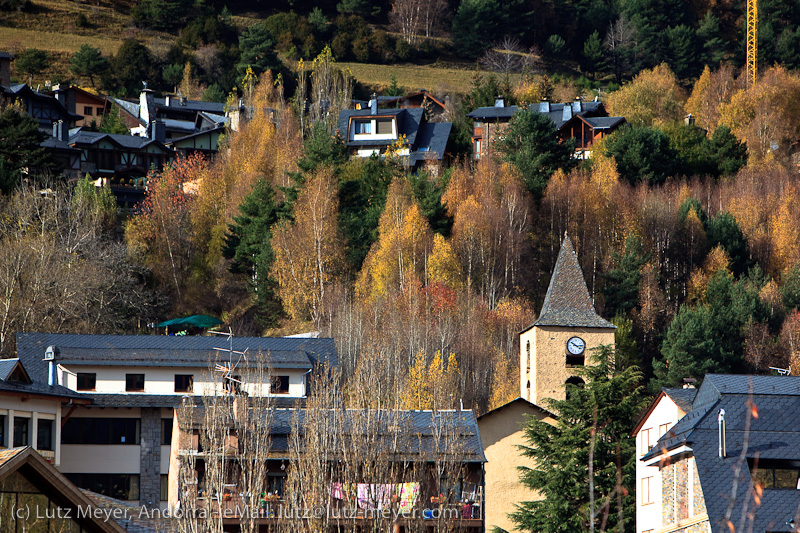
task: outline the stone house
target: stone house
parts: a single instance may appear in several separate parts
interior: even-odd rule
[[[649,487],[660,487],[660,516],[636,531],[647,533],[717,533],[739,531],[782,533],[796,531],[797,513],[800,506],[800,424],[792,414],[800,408],[800,376],[773,376],[708,374],[684,415],[662,435],[640,459],[644,465],[658,470]],[[638,502],[654,498],[638,487]],[[637,440],[641,439],[647,423],[637,426]],[[661,405],[665,399],[660,395],[656,401]],[[648,411],[652,418],[658,406]]]

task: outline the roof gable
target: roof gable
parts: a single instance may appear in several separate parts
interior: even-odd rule
[[[600,328],[615,328],[615,326],[598,315],[595,310],[580,266],[572,242],[569,237],[565,234],[539,318],[533,325],[540,326],[585,327]]]
[[[3,487],[13,492],[15,487],[22,483],[26,486],[25,490],[38,490],[63,512],[68,514],[69,518],[80,526],[81,530],[90,533],[123,533],[124,531],[115,521],[106,517],[101,513],[95,514],[93,511],[94,505],[81,491],[29,446],[0,451],[0,485],[12,485]]]

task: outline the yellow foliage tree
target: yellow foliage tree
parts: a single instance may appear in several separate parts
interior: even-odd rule
[[[784,271],[788,268],[797,263],[800,258],[800,233],[798,229],[797,196],[793,190],[787,190],[785,196],[781,199],[779,209],[770,216],[770,227],[772,240],[771,271],[776,273]]]
[[[728,126],[737,138],[746,142],[751,161],[780,156],[787,151],[789,144],[795,141],[800,133],[800,76],[780,66],[776,66],[767,70],[753,86],[741,89],[734,93],[728,102],[719,105],[720,124]]]
[[[416,355],[414,365],[409,368],[405,386],[401,392],[401,401],[403,409],[422,409],[427,407],[430,401],[429,382],[426,361],[426,357],[424,351],[419,351]]]
[[[702,267],[695,270],[691,275],[689,283],[688,297],[688,301],[704,302],[707,288],[709,280],[720,270],[729,270],[729,258],[726,252],[722,246],[718,245],[709,253]]]
[[[677,78],[665,62],[653,69],[641,71],[633,80],[626,84],[619,90],[610,94],[608,98],[608,109],[610,114],[614,116],[624,116],[629,123],[636,125],[657,125],[681,119],[685,97],[684,92],[678,82]]]
[[[271,273],[278,284],[278,293],[288,313],[296,320],[312,319],[317,326],[324,315],[327,290],[340,271],[342,263],[343,242],[338,229],[338,184],[331,168],[323,167],[314,173],[301,191],[295,204],[295,223],[285,223],[274,230],[272,243],[275,257]]]
[[[446,285],[453,290],[459,289],[463,283],[461,266],[455,253],[449,242],[441,234],[435,234],[434,238],[432,251],[428,261],[428,278],[429,282],[441,283]]]

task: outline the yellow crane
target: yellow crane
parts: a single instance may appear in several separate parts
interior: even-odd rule
[[[756,83],[758,70],[758,0],[747,0],[747,13],[746,28],[747,32],[746,39],[746,68],[748,83],[750,87]]]

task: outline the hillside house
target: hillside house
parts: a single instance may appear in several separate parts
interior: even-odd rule
[[[52,91],[48,93],[55,97],[70,113],[81,116],[82,117],[74,122],[75,127],[89,126],[93,123],[99,125],[103,116],[110,110],[111,105],[106,97],[88,91],[79,87],[71,85],[65,85],[63,86],[59,84],[52,87]]]
[[[577,101],[569,103],[558,103],[542,102],[528,106],[529,111],[547,115],[556,127],[558,137],[563,140],[576,139],[575,157],[585,158],[590,156],[593,144],[626,123],[624,117],[609,117],[602,103],[595,101],[589,102]],[[473,143],[474,157],[478,159],[488,154],[492,149],[493,141],[500,135],[514,115],[521,109],[517,106],[505,106],[504,101],[499,98],[495,106],[479,108],[467,114],[474,122],[472,139]]]
[[[223,103],[191,100],[181,96],[167,95],[162,98],[157,98],[151,89],[143,89],[137,102],[115,97],[111,98],[112,103],[120,109],[122,119],[130,129],[131,135],[148,136],[153,122],[157,121],[163,124],[163,142],[170,142],[189,137],[201,132],[209,132],[209,147],[201,149],[216,153],[218,146],[218,140],[229,120]]]
[[[433,96],[424,89],[419,90],[421,91],[400,96],[379,96],[373,95],[373,98],[377,100],[378,108],[400,108],[404,109],[415,108],[422,108],[426,110],[429,118],[437,117],[443,114],[446,110],[446,103]],[[353,100],[353,109],[367,109],[370,105],[369,101],[359,100]]]
[[[77,485],[116,499],[153,507],[166,506],[173,411],[185,401],[194,402],[204,394],[239,394],[250,389],[237,386],[237,374],[249,371],[248,363],[232,360],[225,348],[254,355],[261,353],[269,361],[271,380],[268,392],[279,406],[293,405],[307,395],[310,371],[319,364],[336,365],[338,361],[333,339],[287,338],[234,338],[151,335],[83,335],[32,333],[17,333],[17,355],[31,381],[27,388],[54,396],[44,414],[56,409],[55,431],[61,431],[61,439],[56,438],[60,471]],[[225,374],[208,367],[216,362],[230,370]],[[18,416],[17,409],[4,421],[7,425]]]
[[[800,505],[800,422],[790,414],[800,408],[800,377],[708,374],[691,402],[688,411],[665,432],[639,460],[649,469],[646,477],[637,479],[637,507],[651,506],[656,512],[643,511],[636,516],[647,515],[645,523],[637,531],[667,533],[691,531],[713,533],[730,532],[732,523],[737,530],[779,533],[796,531],[797,511]],[[665,400],[666,393],[659,396],[646,414],[645,421],[637,426],[637,444],[645,438],[645,445],[651,442],[643,435],[653,422],[671,423],[670,414],[681,414]],[[673,403],[687,406],[688,396]]]
[[[365,158],[373,155],[384,156],[389,148],[400,144],[397,154],[409,169],[427,168],[438,169],[446,163],[445,155],[452,124],[447,122],[435,123],[427,121],[423,108],[393,109],[379,109],[376,100],[372,99],[369,109],[341,111],[339,116],[338,131],[345,143],[351,156]]]
[[[52,96],[34,90],[26,84],[18,84],[7,86],[0,86],[0,102],[4,103],[20,102],[25,113],[37,120],[39,124],[39,130],[54,137],[62,138],[65,132],[83,117],[67,110],[65,106],[59,100]]]

